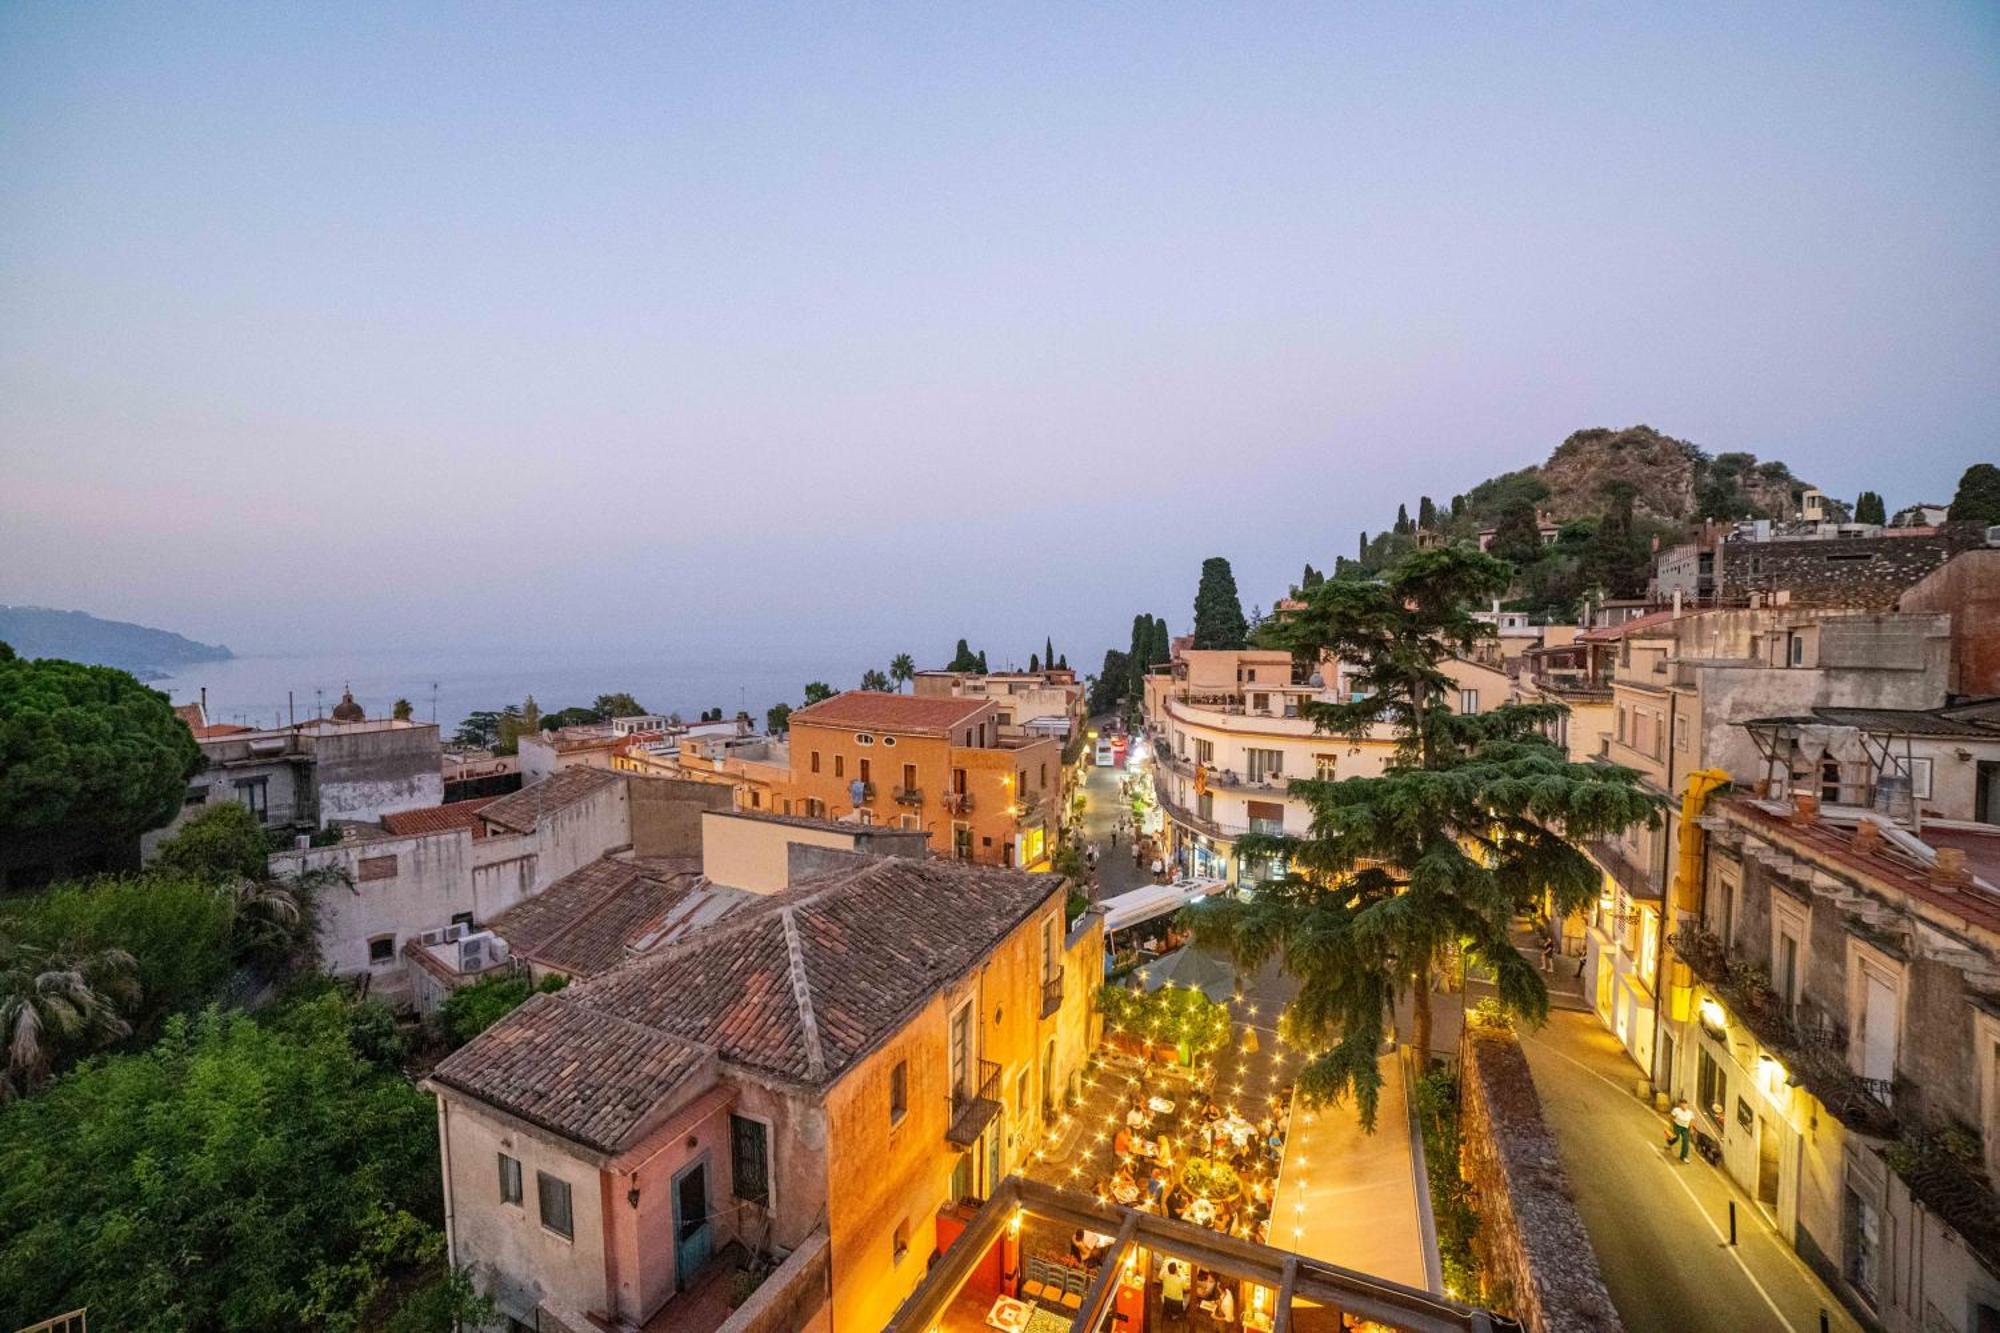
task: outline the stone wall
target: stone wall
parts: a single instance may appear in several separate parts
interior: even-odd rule
[[[830,1328],[830,1248],[826,1232],[817,1230],[761,1283],[754,1293],[718,1328],[717,1333],[799,1333]]]
[[[1718,550],[1717,585],[1723,595],[1787,592],[1790,605],[1805,607],[1846,607],[1884,611],[1896,609],[1899,597],[1957,553],[1983,545],[1983,528],[1973,524],[1947,524],[1924,536],[1785,540],[1764,542],[1726,540]]]
[[[1575,1207],[1552,1134],[1543,1119],[1528,1063],[1512,1030],[1469,1021],[1462,1037],[1461,1110],[1461,1170],[1474,1192],[1481,1223],[1476,1249],[1496,1306],[1510,1310],[1531,1333],[1616,1333],[1623,1327],[1601,1276],[1586,1229]]]

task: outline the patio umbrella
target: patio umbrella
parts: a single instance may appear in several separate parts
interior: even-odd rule
[[[1228,1004],[1235,991],[1235,972],[1227,961],[1189,946],[1185,946],[1141,967],[1138,972],[1142,987],[1149,994],[1171,984],[1197,989],[1217,1004]]]

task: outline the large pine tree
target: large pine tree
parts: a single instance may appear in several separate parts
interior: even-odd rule
[[[1247,902],[1219,895],[1193,909],[1198,936],[1229,950],[1246,970],[1275,958],[1300,987],[1283,1020],[1288,1040],[1317,1052],[1300,1071],[1300,1087],[1313,1101],[1353,1094],[1364,1123],[1373,1127],[1380,1081],[1378,1054],[1399,995],[1412,1000],[1416,1049],[1430,1051],[1432,978],[1456,956],[1492,975],[1502,1005],[1532,1022],[1546,1016],[1547,988],[1508,938],[1511,921],[1548,898],[1558,915],[1577,909],[1595,895],[1602,877],[1573,841],[1608,835],[1655,816],[1656,805],[1628,769],[1572,762],[1543,732],[1559,705],[1507,705],[1475,716],[1455,713],[1443,664],[1493,632],[1470,612],[1507,588],[1508,567],[1487,555],[1462,547],[1417,551],[1379,583],[1329,581],[1269,632],[1303,663],[1329,653],[1356,667],[1356,702],[1306,704],[1302,710],[1323,733],[1357,737],[1384,723],[1396,731],[1398,755],[1381,776],[1331,781],[1293,779],[1290,790],[1312,808],[1310,829],[1300,835],[1240,839],[1238,856],[1271,857],[1288,871],[1255,888]]]
[[[1947,514],[1949,521],[1968,521],[1991,525],[2000,524],[2000,468],[1990,463],[1978,463],[1968,468],[1962,476]]]
[[[1227,559],[1219,556],[1206,559],[1202,567],[1194,608],[1193,647],[1197,649],[1243,649],[1247,644],[1247,625],[1231,568]]]

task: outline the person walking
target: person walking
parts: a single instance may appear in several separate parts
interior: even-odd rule
[[[1684,1098],[1675,1101],[1670,1112],[1672,1126],[1666,1146],[1670,1157],[1677,1145],[1679,1152],[1679,1159],[1683,1164],[1688,1160],[1691,1143],[1691,1131],[1694,1118],[1692,1111]]]

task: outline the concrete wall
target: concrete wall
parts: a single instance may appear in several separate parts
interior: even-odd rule
[[[824,1333],[831,1328],[831,1305],[830,1246],[824,1231],[818,1231],[781,1263],[746,1301],[718,1328],[717,1333]]]
[[[787,887],[791,879],[788,849],[794,845],[848,851],[855,849],[855,837],[841,832],[712,812],[703,816],[700,829],[703,872],[716,883],[760,893],[774,893]]]
[[[443,801],[442,754],[437,725],[423,724],[328,729],[307,735],[314,756],[320,823],[324,826],[338,820],[373,821],[385,814],[437,805]]]
[[[704,853],[704,811],[730,809],[734,801],[729,788],[716,784],[691,780],[633,776],[627,779],[630,837],[635,855],[647,856],[699,857]]]
[[[1553,1135],[1543,1120],[1528,1064],[1512,1031],[1468,1022],[1462,1048],[1461,1170],[1474,1192],[1481,1218],[1476,1248],[1489,1283],[1499,1287],[1494,1304],[1510,1312],[1534,1333],[1613,1333],[1623,1327],[1602,1279],[1587,1231],[1574,1205]]]
[[[2000,696],[2000,550],[1980,549],[1959,554],[1905,591],[1898,605],[1902,611],[1950,614],[1954,633],[1949,687],[1954,694],[1973,697]]]
[[[607,1308],[605,1225],[611,1204],[609,1178],[560,1141],[518,1123],[491,1117],[475,1105],[451,1096],[439,1096],[440,1127],[453,1261],[471,1266],[479,1288],[497,1301],[501,1314],[534,1325],[537,1306],[548,1305],[566,1319]],[[543,1171],[570,1183],[575,1235],[569,1240],[541,1226],[536,1172]],[[498,1155],[504,1152],[521,1162],[523,1196],[520,1206],[500,1202]]]

